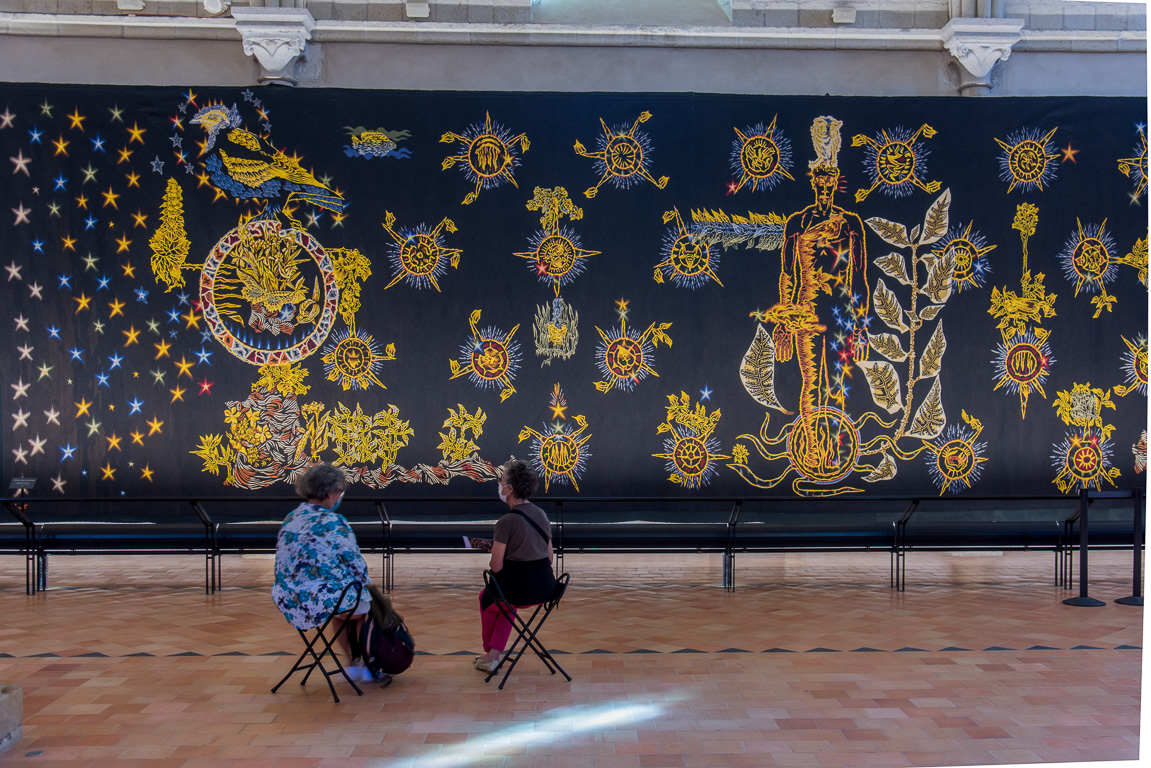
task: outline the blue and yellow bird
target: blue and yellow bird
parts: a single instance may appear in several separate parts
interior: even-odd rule
[[[256,219],[275,219],[291,201],[302,201],[333,212],[341,212],[346,204],[342,196],[320,182],[311,174],[265,139],[241,127],[242,121],[237,107],[217,104],[202,107],[192,119],[190,123],[201,125],[208,135],[204,151],[204,161],[210,180],[220,189],[239,199],[263,199],[268,202]],[[293,225],[299,227],[299,223],[288,214],[283,215]]]

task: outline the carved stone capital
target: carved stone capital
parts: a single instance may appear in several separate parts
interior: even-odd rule
[[[943,44],[960,65],[960,80],[959,91],[961,95],[985,95],[991,89],[990,74],[997,63],[1008,59],[1014,45],[1019,42],[1024,22],[1020,19],[978,18],[954,18],[941,30]]]
[[[245,54],[255,57],[263,70],[259,82],[277,82],[294,85],[296,81],[294,74],[296,59],[303,54],[315,24],[314,19],[309,11],[303,8],[256,7],[232,7],[231,12],[236,22],[236,28],[242,37]]]

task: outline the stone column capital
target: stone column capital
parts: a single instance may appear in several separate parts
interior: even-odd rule
[[[941,38],[944,46],[960,65],[961,83],[959,87],[960,93],[966,95],[983,95],[990,90],[990,73],[997,63],[1008,59],[1015,44],[1019,42],[1024,22],[1020,19],[978,18],[953,18],[941,31]]]
[[[293,71],[296,59],[303,53],[316,23],[310,12],[304,8],[256,7],[232,7],[231,14],[236,22],[236,28],[242,37],[245,54],[256,58],[262,69],[261,82],[280,82],[295,85]]]

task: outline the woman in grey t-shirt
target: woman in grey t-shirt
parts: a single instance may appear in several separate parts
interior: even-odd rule
[[[546,602],[554,593],[556,584],[552,568],[553,554],[549,521],[545,512],[528,501],[538,487],[538,479],[530,467],[518,460],[504,465],[499,480],[499,496],[510,508],[496,523],[489,567],[505,598],[514,606],[526,606]],[[475,658],[475,667],[488,673],[495,669],[506,646],[511,627],[485,589],[480,596],[480,604],[484,655]]]

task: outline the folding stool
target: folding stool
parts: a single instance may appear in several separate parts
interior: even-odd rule
[[[502,655],[498,665],[485,677],[485,683],[491,680],[507,662],[506,670],[498,688],[502,690],[511,672],[525,651],[530,647],[553,675],[559,670],[570,683],[572,679],[555,660],[551,654],[539,641],[538,634],[551,612],[556,608],[566,591],[570,578],[569,573],[564,573],[557,579],[555,591],[549,600],[534,606],[534,610],[525,621],[515,609],[527,609],[533,606],[510,606],[490,570],[485,570],[484,575],[485,585],[489,595],[503,616],[512,626],[516,634],[506,654]]]
[[[322,625],[311,629],[315,634],[310,640],[305,629],[297,629],[305,644],[305,649],[291,670],[270,690],[273,694],[297,671],[308,670],[299,684],[304,685],[314,669],[318,668],[325,679],[336,703],[340,701],[330,678],[338,674],[343,676],[351,685],[358,695],[362,695],[362,691],[347,674],[333,647],[342,632],[348,630],[351,620],[360,602],[361,582],[353,581],[343,589],[333,611]],[[340,613],[349,591],[355,589],[355,599],[350,608],[348,619],[344,621],[329,641],[324,632],[334,617]],[[336,671],[328,671],[323,665],[322,660],[325,655],[329,655],[337,667]],[[317,655],[315,646],[318,641],[323,647]],[[305,664],[305,659],[309,656],[314,660]]]

